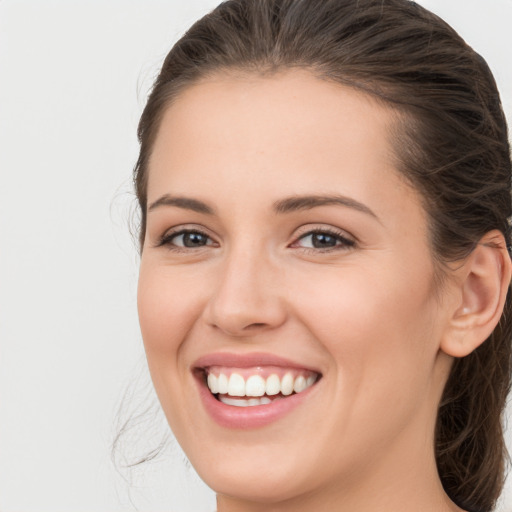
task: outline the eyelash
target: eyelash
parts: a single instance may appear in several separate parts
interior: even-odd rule
[[[171,251],[178,252],[188,252],[188,251],[206,246],[215,245],[213,244],[207,244],[194,248],[195,247],[178,246],[172,243],[172,240],[180,236],[184,236],[188,234],[192,234],[199,235],[208,239],[212,240],[210,236],[206,233],[198,229],[181,229],[181,230],[169,232],[163,235],[158,242],[157,247],[167,246]]]
[[[344,250],[348,250],[356,246],[355,240],[347,238],[341,231],[327,228],[317,228],[308,230],[299,236],[289,247],[296,247],[301,248],[297,244],[308,237],[316,235],[325,235],[332,237],[336,240],[336,245],[332,247],[321,248],[309,247],[302,247],[302,250],[309,253],[313,252],[316,253],[320,252],[323,253]],[[206,233],[199,229],[183,229],[164,234],[158,242],[157,247],[167,246],[170,251],[177,252],[188,252],[195,249],[200,249],[207,246],[216,246],[215,242],[211,244],[207,244],[197,247],[191,247],[179,246],[172,243],[172,240],[179,236],[184,236],[188,234],[199,235],[212,241],[212,238]]]
[[[348,250],[356,246],[356,241],[345,236],[344,232],[328,228],[317,228],[315,229],[311,229],[299,236],[296,241],[291,244],[292,247],[296,245],[299,241],[306,239],[308,237],[316,235],[326,235],[335,239],[336,241],[336,245],[332,247],[319,248],[311,247],[308,248],[304,247],[302,249],[307,252],[320,252],[324,253],[328,252]]]

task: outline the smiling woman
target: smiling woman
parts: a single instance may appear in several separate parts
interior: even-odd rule
[[[199,475],[217,494],[218,511],[310,511],[406,512],[491,511],[501,491],[505,456],[501,419],[509,383],[510,363],[509,232],[511,168],[507,129],[493,77],[484,61],[442,20],[408,0],[228,0],[194,25],[168,54],[140,121],[141,150],[134,177],[141,210],[141,262],[138,298],[140,321],[151,377],[169,424]]]

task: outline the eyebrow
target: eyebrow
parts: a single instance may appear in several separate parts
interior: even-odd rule
[[[185,197],[174,197],[167,194],[154,201],[149,207],[147,212],[149,212],[163,206],[172,206],[208,215],[213,215],[214,211],[211,207],[202,201],[196,199]]]
[[[307,195],[305,196],[296,196],[277,201],[273,204],[275,212],[281,214],[310,209],[322,206],[335,205],[339,205],[354,209],[369,215],[379,220],[378,216],[368,207],[362,203],[358,201],[348,197],[340,195]]]
[[[273,205],[274,211],[278,214],[282,214],[291,213],[297,211],[307,210],[322,206],[339,205],[357,210],[373,217],[379,221],[378,216],[368,207],[362,203],[354,199],[340,195],[307,195],[303,196],[295,196],[276,201]],[[171,206],[193,211],[202,214],[213,215],[216,211],[203,201],[192,198],[165,194],[151,204],[148,209],[149,212],[164,206]]]

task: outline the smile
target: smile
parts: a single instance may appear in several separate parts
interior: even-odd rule
[[[268,405],[291,395],[301,393],[313,385],[318,378],[318,374],[312,371],[269,366],[248,368],[232,368],[213,366],[205,369],[207,386],[211,393],[221,402],[227,405],[238,407],[246,407]]]
[[[200,358],[192,367],[201,400],[208,415],[220,426],[232,429],[249,429],[263,427],[279,420],[289,414],[308,398],[317,388],[322,377],[321,373],[311,368],[304,367],[296,362],[270,354],[261,353],[243,354],[216,353]]]

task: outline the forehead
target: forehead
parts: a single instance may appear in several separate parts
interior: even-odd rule
[[[172,149],[179,154],[178,141],[185,142],[185,136],[192,133],[210,148],[232,150],[242,146],[245,152],[251,146],[256,150],[292,147],[297,152],[299,142],[308,142],[302,152],[307,153],[312,145],[322,145],[336,139],[340,150],[347,149],[359,142],[365,142],[381,152],[380,157],[388,159],[391,147],[388,143],[386,133],[394,118],[393,111],[373,97],[354,88],[323,80],[306,71],[287,71],[268,76],[227,73],[212,76],[183,90],[166,111],[162,120],[156,145],[160,141],[167,145],[175,141]]]
[[[194,185],[198,194],[211,192],[218,183],[224,182],[241,194],[249,187],[253,196],[259,191],[271,201],[279,199],[278,193],[299,194],[315,192],[347,194],[368,201],[385,202],[386,188],[408,188],[395,169],[395,159],[389,135],[395,116],[392,110],[368,95],[353,88],[321,80],[307,71],[289,71],[270,76],[219,74],[185,89],[165,112],[154,147],[149,167],[148,203],[164,193],[182,193],[190,196],[190,186]]]

